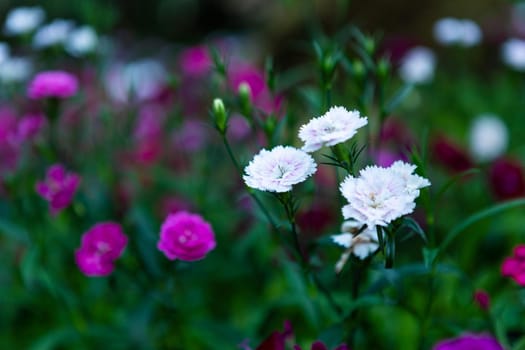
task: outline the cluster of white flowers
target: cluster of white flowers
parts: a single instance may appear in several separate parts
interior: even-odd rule
[[[245,169],[245,174],[243,178],[247,186],[264,191],[275,192],[286,192],[291,191],[293,185],[303,182],[316,171],[316,164],[313,158],[305,152],[290,146],[278,146],[270,150],[262,149],[254,158]]]
[[[481,42],[482,36],[482,32],[477,23],[469,19],[459,19],[449,17],[438,20],[434,25],[434,38],[440,43],[444,45],[457,45],[467,47],[475,46]]]
[[[333,107],[321,117],[314,118],[300,128],[299,137],[304,143],[302,149],[306,152],[313,152],[325,146],[333,146],[337,144],[345,142],[354,136],[359,128],[365,126],[368,122],[366,117],[361,117],[358,111],[349,111],[343,107]]]
[[[333,241],[347,248],[336,266],[336,270],[340,271],[351,253],[363,259],[378,249],[377,226],[385,226],[404,215],[411,213],[415,207],[415,199],[420,195],[420,189],[431,185],[428,180],[413,173],[417,166],[399,161],[388,168],[370,166],[360,171],[360,177],[349,176],[340,184],[340,190],[349,203],[342,208],[344,218],[348,220],[342,226],[342,234],[333,236]],[[271,192],[290,192],[293,186],[304,181],[316,171],[316,162],[307,152],[313,152],[324,146],[333,146],[345,142],[354,136],[359,128],[367,124],[367,117],[361,117],[358,111],[349,111],[342,107],[333,107],[325,115],[311,120],[300,128],[299,137],[304,143],[302,150],[289,146],[278,146],[270,150],[263,149],[253,159],[245,169],[244,182],[251,188]]]
[[[521,72],[525,71],[525,40],[515,38],[511,38],[504,43],[501,48],[501,57],[504,63],[511,68]]]
[[[436,57],[432,50],[425,47],[415,47],[408,51],[403,58],[399,69],[399,73],[402,80],[408,83],[419,84],[430,82],[433,78],[436,65]]]
[[[504,154],[507,148],[509,136],[507,128],[502,119],[495,115],[489,114],[484,114],[477,117],[474,121],[470,130],[469,139],[470,150],[475,159],[482,162],[491,161]]]
[[[431,185],[428,180],[413,173],[415,166],[401,161],[398,161],[388,168],[384,168],[376,166],[369,166],[360,171],[360,177],[348,176],[341,184],[340,189],[344,197],[348,200],[349,204],[345,205],[342,210],[345,219],[353,219],[371,228],[377,226],[386,226],[394,220],[412,212],[415,207],[415,200],[419,195],[419,189]]]
[[[4,27],[4,32],[8,35],[12,36],[21,35],[26,35],[34,32],[32,39],[32,44],[35,49],[43,49],[57,45],[62,45],[71,55],[79,57],[95,51],[98,44],[98,36],[94,29],[88,26],[76,28],[73,21],[62,19],[56,19],[45,25],[41,26],[45,18],[45,11],[40,7],[20,7],[11,10],[7,15]]]

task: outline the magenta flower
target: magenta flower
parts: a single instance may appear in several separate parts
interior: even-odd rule
[[[504,350],[502,346],[498,343],[496,339],[489,335],[481,334],[482,335],[470,334],[465,334],[458,337],[441,341],[433,347],[433,350],[469,350],[473,349],[480,350]]]
[[[489,178],[491,190],[498,199],[503,200],[511,199],[525,195],[525,176],[522,165],[517,161],[510,159],[499,159],[492,164],[489,171]]]
[[[462,172],[472,168],[473,162],[465,151],[451,141],[444,137],[440,137],[433,142],[432,148],[432,152],[435,159],[449,170],[452,172]]]
[[[75,253],[75,260],[80,270],[87,276],[95,277],[100,276],[106,276],[112,273],[114,269],[114,261],[121,256],[127,244],[127,238],[119,224],[111,222],[103,222],[95,225],[82,236],[81,247]]]
[[[203,219],[200,215],[191,213],[184,211],[169,215],[164,222],[161,227],[160,239],[157,246],[166,256],[170,260],[178,259],[186,261],[193,261],[203,259],[207,253],[215,248],[216,243],[213,231],[211,225]]]
[[[18,130],[17,119],[14,113],[8,108],[0,108],[0,172],[5,171],[10,171],[16,168],[16,167],[20,152],[20,139],[18,136]]]
[[[316,341],[312,344],[311,349],[312,350],[328,350],[328,349],[324,343],[320,341]],[[342,344],[340,345],[333,349],[335,350],[349,350],[348,346],[344,344]],[[300,348],[298,345],[294,345],[294,350],[301,350],[301,346]]]
[[[480,309],[484,311],[488,311],[490,307],[490,296],[485,290],[479,289],[474,292],[473,298],[475,302],[480,308]]]
[[[34,138],[44,126],[46,119],[44,115],[39,113],[32,114],[26,114],[19,120],[18,125],[18,135],[22,140],[26,140]]]
[[[185,49],[180,55],[179,60],[180,65],[183,72],[185,75],[193,77],[201,77],[205,75],[211,71],[213,62],[208,49],[206,46],[200,45],[202,46],[196,46]]]
[[[49,202],[51,213],[54,215],[68,206],[71,202],[80,182],[80,176],[73,173],[67,173],[64,167],[58,163],[49,167],[46,174],[46,179],[43,181],[37,182],[36,187],[37,193]]]
[[[78,81],[76,77],[64,71],[45,71],[37,74],[30,83],[27,92],[29,98],[33,99],[56,98],[65,98],[75,95],[78,89]]]
[[[503,276],[507,277],[511,277],[517,283],[521,286],[525,286],[525,245],[519,245],[514,248],[514,252],[513,256],[506,258],[503,263],[501,267],[501,272]]]

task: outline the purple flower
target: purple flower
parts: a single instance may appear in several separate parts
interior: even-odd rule
[[[68,206],[71,202],[80,182],[80,176],[73,173],[67,173],[64,167],[58,163],[48,168],[45,180],[37,182],[36,189],[37,193],[49,202],[51,213],[54,215]]]
[[[103,222],[95,225],[82,236],[81,247],[76,251],[75,256],[76,262],[79,268],[85,275],[94,277],[99,276],[106,276],[112,273],[114,269],[114,261],[120,257],[127,244],[127,236],[124,234],[120,225],[112,222]]]
[[[507,277],[511,277],[517,283],[521,286],[525,286],[525,245],[519,245],[514,248],[514,252],[513,256],[506,258],[503,263],[501,267],[501,272],[503,276]]]
[[[18,123],[18,136],[23,140],[33,139],[43,127],[45,123],[46,119],[44,115],[39,113],[32,114],[27,114],[23,116]]]
[[[75,95],[78,89],[78,81],[76,77],[64,71],[44,71],[36,75],[30,83],[27,92],[29,98],[33,99],[56,98],[65,98]]]
[[[435,159],[449,170],[453,172],[462,172],[472,168],[473,162],[465,151],[458,146],[453,143],[449,140],[443,137],[439,137],[438,139],[433,142],[432,148],[432,152]]]
[[[185,49],[180,55],[179,62],[183,72],[188,76],[195,77],[200,77],[205,75],[211,70],[212,66],[212,59],[210,55],[207,47],[202,45],[203,46],[196,46]]]
[[[505,200],[525,195],[525,177],[522,166],[519,162],[509,159],[500,159],[495,161],[490,168],[489,173],[490,186],[492,191],[497,198],[501,200]]]
[[[186,261],[193,261],[203,259],[207,253],[215,248],[216,243],[213,231],[211,225],[203,219],[200,215],[191,213],[184,211],[169,215],[164,222],[161,227],[160,239],[157,246],[166,256],[170,260],[178,259]]]
[[[433,350],[503,350],[503,347],[498,343],[496,339],[489,335],[483,334],[479,335],[473,334],[465,334],[458,337],[441,341],[433,347]]]
[[[10,171],[17,167],[16,166],[20,152],[20,139],[18,136],[17,123],[17,119],[14,113],[8,108],[0,108],[0,171]]]
[[[287,340],[293,337],[293,329],[291,323],[288,321],[284,321],[284,328],[283,332],[275,331],[270,334],[255,350],[285,350]]]
[[[481,310],[486,311],[488,311],[490,307],[490,295],[484,290],[479,289],[475,291],[473,296],[474,300]]]

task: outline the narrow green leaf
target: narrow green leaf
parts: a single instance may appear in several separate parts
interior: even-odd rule
[[[469,227],[475,223],[489,217],[514,208],[521,206],[525,206],[525,198],[521,198],[502,203],[483,210],[470,216],[451,230],[445,239],[441,244],[438,251],[437,255],[441,254],[456,237]]]
[[[480,173],[480,169],[476,168],[472,168],[458,174],[454,176],[442,186],[436,195],[436,200],[440,198],[447,190],[461,179],[470,175]]]
[[[390,100],[385,104],[384,111],[387,115],[394,111],[404,99],[411,93],[413,89],[413,85],[408,84],[410,85],[405,85],[398,90]]]

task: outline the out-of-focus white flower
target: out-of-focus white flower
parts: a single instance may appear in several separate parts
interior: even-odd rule
[[[19,7],[11,10],[7,15],[4,30],[7,35],[19,35],[27,33],[32,31],[42,24],[44,20],[45,16],[44,10],[40,7]]]
[[[360,176],[356,178],[350,175],[344,180],[340,187],[341,192],[349,203],[342,208],[343,218],[348,219],[353,219],[369,227],[386,226],[394,220],[413,211],[415,207],[415,200],[419,195],[419,188],[430,186],[430,182],[426,179],[414,174],[410,170],[415,170],[414,166],[397,160],[389,169],[376,166],[369,166],[360,171]]]
[[[354,220],[347,220],[342,224],[341,229],[342,233],[331,237],[334,242],[350,250],[353,254],[361,259],[365,259],[367,257],[379,248],[378,241],[377,232],[375,227],[369,228],[370,227],[365,228],[362,232],[358,233],[363,226],[364,225]]]
[[[494,115],[488,114],[484,114],[475,119],[470,130],[469,141],[471,154],[479,161],[490,161],[495,159],[501,155],[506,151],[508,144],[508,131],[506,126],[500,118]]]
[[[161,63],[153,59],[142,59],[125,65],[121,63],[110,68],[105,80],[105,86],[108,93],[114,100],[123,103],[128,102],[130,98],[142,101],[147,100],[156,96],[166,84],[167,71]]]
[[[31,61],[27,58],[19,57],[12,57],[0,63],[0,81],[7,84],[23,82],[27,80],[32,76],[33,72],[33,65]]]
[[[35,34],[33,38],[33,46],[38,49],[46,48],[55,45],[64,44],[67,39],[69,34],[73,30],[74,24],[72,21],[61,19],[57,19],[52,22],[40,28]]]
[[[504,63],[510,67],[516,70],[521,71],[525,71],[525,40],[515,38],[511,38],[504,43],[501,48],[501,56]]]
[[[9,46],[5,43],[0,42],[0,63],[3,62],[8,59],[10,54],[10,50]]]
[[[276,146],[270,151],[263,149],[258,153],[244,170],[245,174],[243,178],[247,186],[252,188],[270,192],[287,192],[291,190],[293,185],[303,182],[316,171],[316,164],[313,158],[305,152],[290,146]]]
[[[313,152],[324,146],[333,146],[337,144],[342,143],[348,140],[356,134],[357,130],[368,123],[367,117],[361,117],[357,110],[349,111],[343,107],[333,107],[321,117],[314,118],[300,128],[299,134],[299,138],[305,143],[301,150],[308,152]]]
[[[429,49],[425,47],[415,47],[408,51],[402,60],[399,72],[401,79],[407,83],[418,84],[429,82],[433,79],[436,63],[436,59],[434,53]]]
[[[440,43],[444,45],[458,45],[466,47],[474,46],[480,43],[482,38],[482,33],[480,28],[477,23],[469,19],[459,19],[449,17],[438,20],[434,25],[433,31],[435,39]]]
[[[74,30],[74,31],[70,33],[65,44],[65,48],[71,55],[76,56],[83,56],[92,52],[96,49],[98,42],[98,38],[97,34],[93,28],[88,26],[84,26]]]

